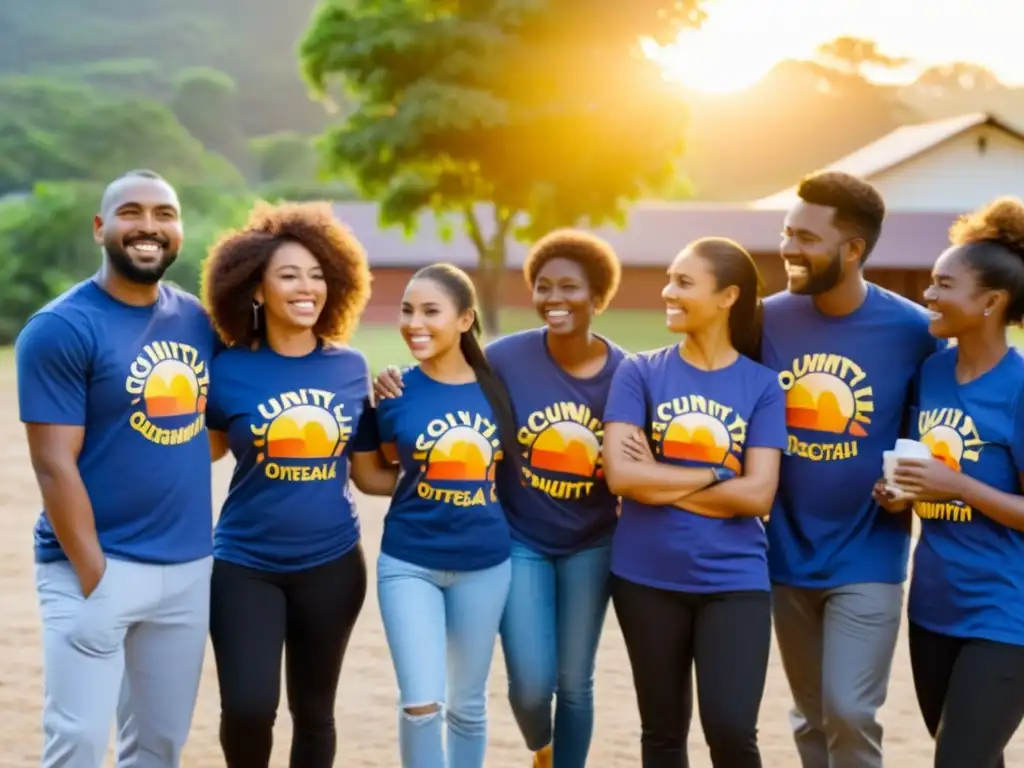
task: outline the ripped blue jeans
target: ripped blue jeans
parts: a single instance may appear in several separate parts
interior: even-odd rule
[[[377,573],[378,601],[400,693],[399,740],[402,768],[483,768],[487,739],[487,685],[495,643],[509,588],[511,572],[510,560],[490,568],[474,571],[435,571],[380,554]],[[447,745],[442,728],[447,723]]]

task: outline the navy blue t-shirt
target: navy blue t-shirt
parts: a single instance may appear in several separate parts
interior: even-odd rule
[[[231,348],[215,357],[209,411],[209,428],[226,432],[236,462],[228,495],[214,531],[214,555],[219,559],[260,570],[284,572],[311,568],[340,558],[359,542],[359,527],[349,482],[349,457],[370,392],[369,370],[364,355],[348,347],[322,347],[303,357],[283,357],[265,345],[254,351],[246,348]]]
[[[380,444],[396,448],[401,474],[384,525],[381,551],[391,557],[430,569],[461,571],[479,570],[498,565],[510,556],[511,540],[509,527],[495,488],[496,466],[502,455],[499,436],[490,405],[477,382],[455,385],[442,383],[428,377],[418,366],[405,371],[402,397],[379,401],[375,412]],[[371,450],[368,443],[360,448]]]
[[[915,503],[915,511],[921,522],[921,533],[915,552],[908,607],[909,619],[926,629],[951,636],[982,639],[1024,646],[1024,533],[1005,526],[960,501]],[[922,368],[915,436],[930,447],[934,456],[955,470],[1006,493],[1021,495],[1020,473],[1024,470],[1024,361],[1018,351],[1011,349],[995,368],[978,378],[961,386],[954,376],[958,350],[954,346],[931,357]]]
[[[938,348],[938,341],[929,334],[927,314],[921,306],[870,283],[866,299],[854,313],[837,318],[818,312],[811,297],[782,292],[766,299],[764,309],[763,362],[780,373],[778,378],[787,395],[788,450],[782,461],[779,489],[768,527],[770,568],[773,582],[797,587],[830,588],[853,583],[902,583],[906,577],[910,531],[909,516],[884,513],[872,498],[872,490],[882,471],[882,456],[910,426],[913,383],[923,361]]]
[[[773,371],[743,356],[726,368],[706,372],[683,361],[678,344],[629,358],[620,365],[614,377],[605,412],[605,423],[620,422],[644,428],[653,439],[657,460],[686,467],[722,466],[741,473],[746,449],[759,447],[783,450],[787,443],[784,396]],[[710,518],[672,506],[651,506],[624,497],[621,516],[613,538],[611,572],[624,579],[655,588],[698,593],[769,589],[764,525],[758,517]]]
[[[157,564],[182,563],[209,556],[212,548],[211,464],[205,414],[210,380],[209,366],[215,350],[215,335],[205,311],[194,297],[164,283],[154,306],[132,306],[116,300],[91,279],[80,283],[39,310],[24,327],[16,343],[19,409],[22,422],[85,427],[85,435],[78,466],[92,505],[99,541],[104,553],[113,558]],[[35,557],[41,562],[65,559],[44,511],[35,527]]]
[[[604,339],[608,349],[607,363],[599,373],[588,379],[577,378],[564,371],[551,356],[547,343],[547,328],[511,334],[488,345],[486,352],[489,362],[507,386],[516,417],[518,441],[523,450],[522,481],[511,462],[503,462],[498,469],[499,489],[514,537],[538,551],[555,556],[583,549],[610,535],[616,525],[617,498],[608,491],[601,462],[602,419],[612,377],[627,352]]]

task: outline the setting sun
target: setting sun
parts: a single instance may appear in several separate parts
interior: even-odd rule
[[[723,44],[712,35],[705,36],[700,33],[681,35],[677,44],[659,49],[651,48],[647,52],[663,69],[666,77],[693,91],[711,94],[721,94],[741,91],[753,86],[781,59],[777,51],[764,51],[761,56],[751,55],[744,57],[737,56],[732,45]]]
[[[976,0],[971,4],[949,0],[929,6],[929,13],[920,13],[920,0],[772,0],[706,0],[707,19],[699,30],[683,30],[672,44],[662,47],[646,40],[643,51],[663,68],[666,77],[695,92],[723,94],[747,90],[763,78],[782,60],[814,58],[817,47],[843,34],[875,41],[882,53],[909,57],[914,65],[897,71],[866,71],[870,79],[887,82],[910,82],[923,67],[951,61],[966,61],[982,64],[1008,85],[1024,84],[1024,72],[1015,38],[1024,19],[1024,3],[1009,3],[1004,0]],[[988,24],[985,19],[1000,19],[997,24]]]

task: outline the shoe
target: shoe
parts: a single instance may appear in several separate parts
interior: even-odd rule
[[[542,749],[534,753],[533,768],[552,768],[553,764],[553,748],[550,744]]]

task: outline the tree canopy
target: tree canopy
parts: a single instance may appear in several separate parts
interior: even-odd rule
[[[328,169],[352,177],[365,196],[380,201],[383,223],[413,227],[421,209],[460,216],[479,253],[486,328],[496,332],[495,296],[509,234],[529,240],[557,226],[623,220],[626,204],[647,189],[674,183],[675,160],[682,153],[686,111],[680,89],[665,81],[658,66],[639,52],[640,37],[668,40],[680,25],[701,22],[698,0],[681,2],[594,0],[555,3],[542,0],[480,0],[456,3],[445,0],[327,0],[320,8],[299,48],[304,75],[320,97],[336,77],[345,83],[352,107],[323,139]],[[493,220],[484,224],[479,218],[480,202],[487,205]]]

